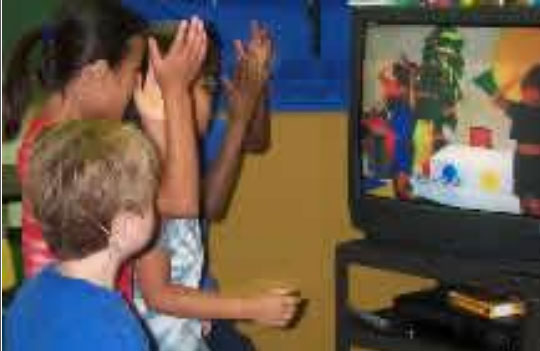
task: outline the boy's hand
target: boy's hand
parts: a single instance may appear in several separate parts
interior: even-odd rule
[[[232,80],[225,80],[224,84],[229,103],[230,113],[232,118],[249,119],[254,115],[254,111],[257,105],[270,76],[271,61],[273,54],[273,48],[272,41],[267,30],[254,21],[252,24],[252,31],[250,40],[246,45],[239,40],[234,41],[236,56],[236,66],[234,71]]]
[[[181,21],[178,27],[176,35],[174,40],[165,56],[161,54],[156,41],[153,37],[149,39],[149,52],[151,66],[153,67],[157,81],[163,90],[182,88],[188,88],[199,73],[206,54],[207,46],[207,38],[203,23],[199,18],[194,17],[189,21]]]
[[[267,293],[253,300],[254,306],[254,313],[253,320],[258,323],[263,325],[275,327],[286,327],[295,315],[300,302],[300,298],[294,294],[294,292],[288,289],[272,289]]]

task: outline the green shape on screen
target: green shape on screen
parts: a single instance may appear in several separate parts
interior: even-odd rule
[[[494,76],[493,70],[490,69],[483,72],[472,80],[475,84],[477,86],[487,94],[491,96],[495,95],[499,89]]]

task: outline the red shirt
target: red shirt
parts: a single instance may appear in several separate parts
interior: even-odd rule
[[[41,226],[38,220],[33,217],[31,205],[27,199],[23,195],[22,208],[22,248],[24,272],[26,277],[31,277],[40,272],[42,268],[56,260],[55,255],[51,252],[42,235]],[[20,147],[18,151],[17,164],[17,170],[21,184],[23,184],[26,178],[33,145],[40,133],[46,129],[53,126],[54,121],[49,118],[40,117],[32,119],[23,136]],[[127,301],[132,301],[132,274],[131,265],[126,264],[119,275],[117,286]]]

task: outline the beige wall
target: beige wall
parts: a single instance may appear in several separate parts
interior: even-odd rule
[[[334,340],[333,270],[334,248],[338,241],[360,237],[361,233],[350,225],[347,202],[347,117],[342,113],[297,113],[277,115],[273,122],[273,145],[271,151],[263,157],[251,157],[247,159],[227,220],[223,223],[213,227],[211,247],[212,264],[225,292],[258,290],[281,280],[297,286],[309,303],[305,316],[294,330],[276,331],[254,326],[241,326],[251,336],[260,351],[296,351],[300,350],[321,351],[333,350]],[[357,267],[351,272],[353,300],[370,308],[387,303],[395,290],[404,291],[425,283],[421,280]],[[373,285],[374,289],[358,291],[353,283],[358,279],[363,279],[363,286]]]

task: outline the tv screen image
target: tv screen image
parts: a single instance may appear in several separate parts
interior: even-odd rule
[[[361,160],[362,193],[369,196],[396,199],[413,203],[418,202],[462,209],[540,217],[540,48],[540,27],[472,27],[456,25],[400,24],[368,24],[362,37],[364,54],[363,60],[354,64],[361,65],[362,79],[359,83],[362,94],[358,120],[360,133],[358,140]]]

